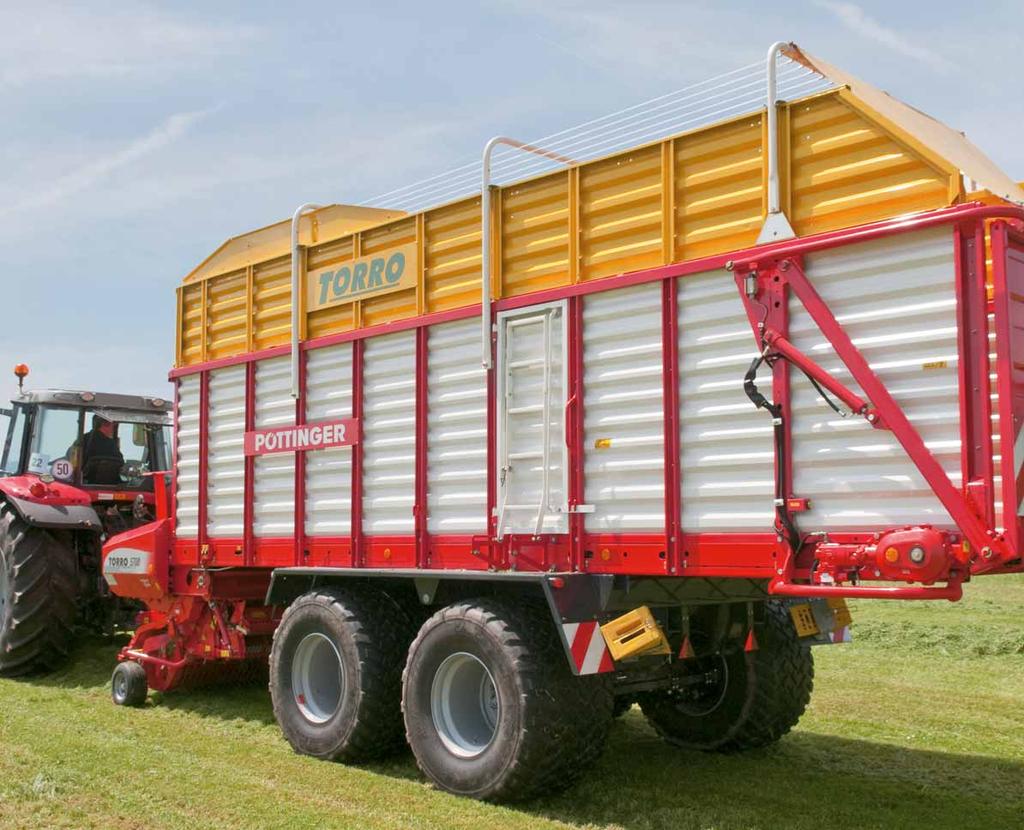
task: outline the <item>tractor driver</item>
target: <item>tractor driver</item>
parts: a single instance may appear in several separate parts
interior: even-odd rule
[[[68,457],[75,468],[81,470],[83,484],[112,485],[120,484],[120,471],[125,462],[114,433],[115,423],[103,415],[96,412],[92,418],[92,429],[86,433],[69,448]]]

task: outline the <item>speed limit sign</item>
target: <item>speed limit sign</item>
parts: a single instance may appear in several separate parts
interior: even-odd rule
[[[73,467],[69,459],[65,458],[61,458],[52,463],[51,472],[55,479],[64,480],[70,480],[73,476]]]

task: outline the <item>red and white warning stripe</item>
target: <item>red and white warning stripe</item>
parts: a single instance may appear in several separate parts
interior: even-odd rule
[[[833,644],[846,643],[852,642],[852,636],[849,626],[843,626],[832,631],[829,635]]]
[[[593,621],[577,623],[564,623],[563,630],[578,674],[586,675],[613,671],[614,667],[598,623]]]

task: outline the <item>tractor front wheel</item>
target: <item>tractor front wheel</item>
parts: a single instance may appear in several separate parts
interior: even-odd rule
[[[67,659],[72,642],[77,596],[77,560],[75,551],[49,531],[26,524],[9,504],[0,503],[0,677],[10,677],[54,669]]]

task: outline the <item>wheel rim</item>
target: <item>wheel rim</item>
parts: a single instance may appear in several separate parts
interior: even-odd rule
[[[307,720],[320,725],[333,717],[340,708],[346,684],[345,669],[336,645],[325,634],[313,633],[306,636],[298,645],[292,664],[292,688],[298,709]]]
[[[434,725],[443,744],[454,755],[464,758],[473,758],[484,752],[494,739],[501,712],[500,701],[492,675],[484,663],[474,655],[459,651],[447,657],[437,669],[431,686],[431,711]]]
[[[125,671],[119,671],[115,673],[113,681],[113,689],[115,698],[119,701],[124,701],[127,697],[127,679]]]
[[[677,694],[677,708],[686,714],[697,717],[706,716],[717,710],[725,698],[729,683],[729,666],[725,656],[719,653],[700,659],[695,674],[699,673],[702,677],[700,681],[682,689]]]

